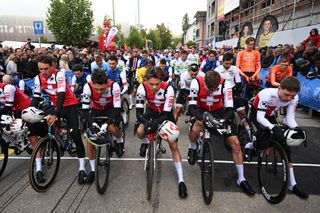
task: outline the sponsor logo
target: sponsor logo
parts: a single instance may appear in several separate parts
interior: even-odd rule
[[[232,98],[232,89],[230,88],[228,88],[227,93],[228,100],[232,100],[233,96]]]
[[[263,101],[261,102],[259,107],[261,108],[265,108],[264,109],[268,107],[268,105],[269,105],[267,101]]]

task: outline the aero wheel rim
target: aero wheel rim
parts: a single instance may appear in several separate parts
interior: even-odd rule
[[[109,147],[107,144],[106,146],[102,146],[98,147],[96,155],[97,155],[96,160],[96,173],[95,182],[97,190],[99,194],[103,194],[106,190],[108,185],[108,181],[110,169],[110,164]]]
[[[285,197],[287,192],[288,174],[288,163],[287,158],[284,152],[280,147],[275,145],[262,155],[260,156],[258,168],[259,170],[259,182],[261,191],[266,200],[272,203],[278,203],[282,201]]]

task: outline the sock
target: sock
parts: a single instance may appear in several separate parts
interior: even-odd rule
[[[250,149],[254,149],[253,142],[250,142],[246,144],[245,147],[246,148]]]
[[[122,137],[118,138],[116,140],[117,143],[123,143],[124,141]]]
[[[183,175],[182,165],[181,161],[177,162],[174,162],[176,169],[178,177],[178,183],[183,182],[184,182]]]
[[[41,167],[41,158],[36,158],[36,170],[37,172],[42,170]]]
[[[85,158],[78,158],[79,160],[79,172],[81,170],[86,171],[85,166]]]
[[[288,187],[292,192],[293,186],[297,184],[295,179],[294,172],[293,168],[289,168],[290,179],[289,180],[289,185]]]
[[[95,172],[95,160],[90,160],[90,163],[91,171]]]
[[[195,142],[191,142],[190,140],[189,145],[189,149],[197,150],[196,149],[196,143]]]
[[[141,138],[141,143],[144,144],[148,144],[148,139],[147,138],[143,138],[142,140]]]
[[[238,178],[237,183],[239,186],[241,182],[245,180],[246,180],[244,176],[244,171],[243,164],[238,164],[239,165],[236,165],[237,172],[238,174]]]

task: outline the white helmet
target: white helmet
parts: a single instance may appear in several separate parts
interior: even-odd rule
[[[22,116],[21,114],[22,119],[29,123],[36,123],[41,121],[44,117],[44,113],[43,111],[38,109],[34,107],[29,107],[27,108],[22,111]]]
[[[178,137],[179,137],[180,131],[179,127],[177,125],[170,121],[167,120],[162,123],[163,124],[159,127],[158,132],[159,136],[164,140],[168,142],[173,142],[177,141]]]
[[[286,142],[288,146],[298,146],[302,143],[306,141],[306,132],[303,130],[287,129],[284,134],[286,138]]]

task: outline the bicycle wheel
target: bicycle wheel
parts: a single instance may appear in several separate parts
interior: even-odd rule
[[[47,136],[40,139],[32,154],[30,163],[29,168],[29,178],[33,189],[38,192],[46,192],[53,183],[55,179],[59,169],[61,155],[60,148],[58,142],[54,138],[50,138]],[[44,175],[44,180],[39,183],[36,176],[37,172],[36,164],[39,159],[41,162],[41,170]]]
[[[124,111],[122,115],[124,123],[124,128],[127,128],[129,124],[130,115],[129,104],[128,100],[125,98],[123,98],[122,103],[122,108]]]
[[[276,204],[281,202],[286,197],[288,188],[289,173],[287,156],[285,152],[283,147],[277,142],[273,142],[272,146],[264,150],[260,151],[258,159],[258,176],[260,189],[264,197],[268,202]]]
[[[0,140],[0,177],[1,177],[6,167],[8,159],[8,145],[4,140]]]
[[[214,160],[213,147],[211,141],[207,139],[203,141],[202,153],[201,158],[201,176],[202,192],[204,201],[206,205],[208,205],[212,202],[214,191]]]
[[[104,145],[106,146],[101,146],[97,147],[96,158],[95,169],[96,173],[95,178],[95,183],[96,189],[99,194],[104,194],[104,193],[106,190],[108,185],[108,181],[110,170],[110,146],[108,145]]]
[[[154,168],[154,159],[155,155],[154,148],[154,142],[152,141],[150,141],[148,145],[148,147],[146,155],[146,163],[147,181],[146,189],[147,195],[147,200],[149,200],[151,199],[152,191],[153,180]]]

